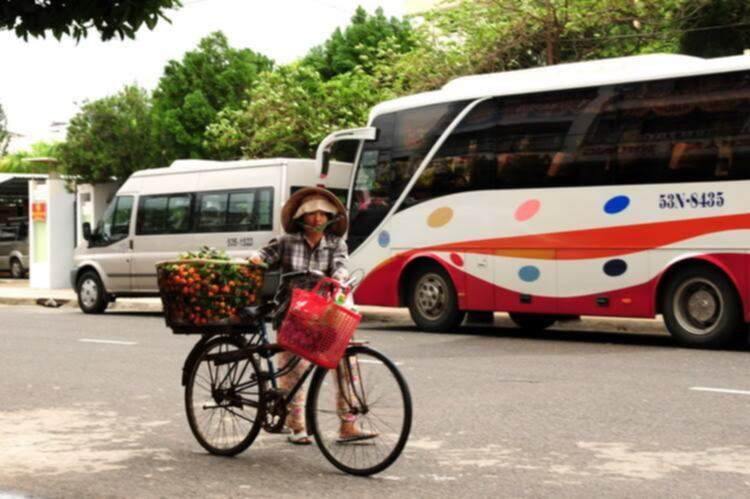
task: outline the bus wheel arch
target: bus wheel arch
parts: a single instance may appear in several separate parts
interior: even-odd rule
[[[662,313],[666,327],[677,343],[684,347],[717,348],[726,347],[739,338],[745,328],[742,296],[735,281],[728,270],[715,262],[700,258],[691,258],[674,263],[663,273],[658,282],[655,295],[658,312]]]
[[[436,260],[428,257],[418,257],[408,263],[402,272],[399,281],[399,304],[408,307],[413,320],[423,330],[434,332],[447,332],[459,325],[463,320],[465,313],[458,307],[458,295],[455,284],[448,271],[443,265]]]

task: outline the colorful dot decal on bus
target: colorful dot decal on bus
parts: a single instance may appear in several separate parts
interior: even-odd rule
[[[521,222],[529,220],[537,214],[541,206],[541,201],[534,199],[523,202],[517,209],[514,216],[516,220]]]
[[[448,207],[442,207],[437,209],[430,214],[428,218],[428,225],[432,228],[438,228],[443,226],[447,224],[452,220],[453,216],[453,210]]]
[[[464,265],[464,262],[460,255],[456,254],[457,253],[454,253],[450,254],[450,259],[456,266],[461,267]]]
[[[385,248],[386,247],[390,244],[390,234],[386,231],[381,231],[378,237],[378,243],[381,247]]]
[[[519,275],[520,279],[526,282],[533,282],[539,279],[541,272],[537,267],[533,266],[523,266],[519,271]]]
[[[620,259],[612,259],[614,260],[607,261],[604,265],[603,270],[605,274],[612,277],[616,277],[624,274],[627,270],[627,263]]]
[[[607,201],[604,207],[604,211],[608,214],[616,214],[621,212],[625,210],[629,205],[630,201],[629,197],[623,195],[619,195],[614,197]]]

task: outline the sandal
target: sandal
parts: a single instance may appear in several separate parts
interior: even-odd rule
[[[295,432],[287,437],[288,442],[297,445],[311,445],[312,441],[305,431],[301,431],[299,432]]]
[[[340,444],[344,444],[362,441],[374,439],[374,438],[378,437],[378,433],[374,432],[362,431],[352,434],[343,436],[341,435],[336,439],[336,443]]]

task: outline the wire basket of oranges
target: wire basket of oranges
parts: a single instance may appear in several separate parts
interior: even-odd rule
[[[157,266],[157,275],[160,294],[164,309],[165,323],[177,334],[217,334],[230,332],[242,328],[243,324],[237,313],[241,308],[254,305],[258,301],[263,281],[263,269],[244,261],[233,261],[220,252],[203,253],[188,253],[181,255],[179,260],[160,262]]]

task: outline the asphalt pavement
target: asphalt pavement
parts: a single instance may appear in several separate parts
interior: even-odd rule
[[[0,494],[39,498],[136,497],[501,497],[518,498],[545,497],[746,497],[750,488],[750,444],[745,426],[750,405],[750,365],[746,351],[713,351],[676,348],[669,337],[657,331],[633,332],[566,330],[557,326],[546,332],[523,333],[497,317],[495,327],[462,327],[450,334],[419,333],[407,320],[364,324],[357,335],[396,360],[411,387],[415,411],[413,432],[402,458],[385,472],[368,479],[349,477],[335,470],[314,446],[303,448],[288,445],[281,436],[264,434],[247,451],[232,459],[208,455],[195,441],[185,419],[180,373],[183,360],[197,338],[172,334],[155,312],[114,311],[98,316],[84,315],[73,307],[0,306],[0,380]]]

